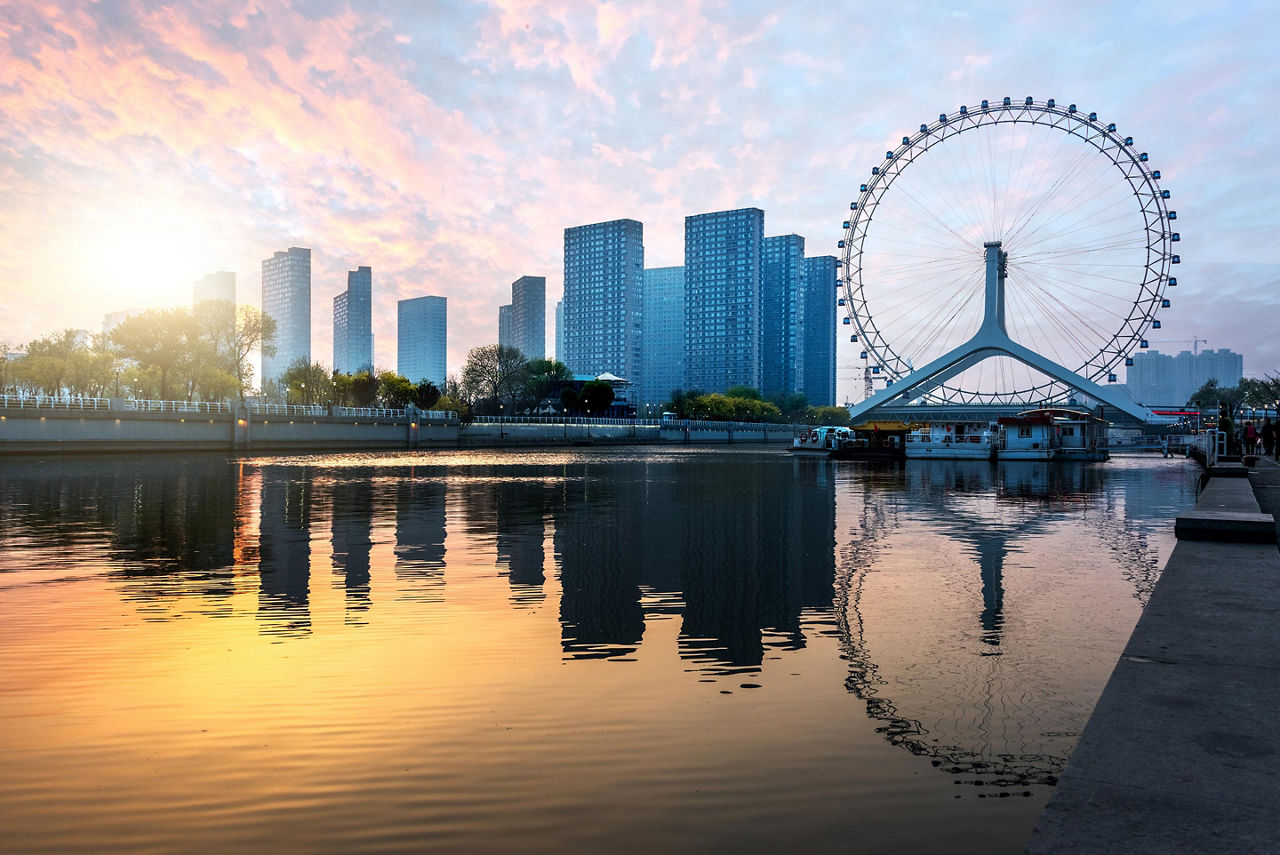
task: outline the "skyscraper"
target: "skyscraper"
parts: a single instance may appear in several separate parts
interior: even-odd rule
[[[415,384],[427,379],[442,389],[446,378],[447,298],[439,296],[425,296],[398,301],[398,348],[397,371]]]
[[[644,272],[644,352],[642,372],[643,381],[639,391],[640,403],[663,404],[672,391],[684,387],[684,298],[685,280],[683,267],[648,268]]]
[[[498,316],[498,343],[503,346],[514,347],[512,328],[512,306],[508,304],[499,307]]]
[[[346,374],[353,374],[363,371],[373,371],[373,353],[371,267],[362,266],[348,273],[348,289],[334,298],[333,335],[333,370]]]
[[[574,373],[597,374],[608,371],[635,383],[640,382],[643,310],[643,224],[634,220],[625,219],[565,229],[563,318],[565,351],[562,359]]]
[[[762,245],[762,262],[763,266],[761,326],[762,374],[760,390],[766,398],[776,395],[802,392],[805,354],[805,289],[806,283],[805,238],[794,234],[764,238]]]
[[[512,283],[511,324],[512,345],[521,351],[524,356],[530,360],[543,358],[546,354],[545,333],[546,277],[525,275]]]
[[[270,258],[262,261],[262,312],[275,320],[277,325],[274,356],[263,355],[263,381],[278,381],[290,364],[299,359],[310,361],[311,311],[311,250],[306,248],[291,247],[286,251],[278,251]]]
[[[563,312],[563,299],[556,302],[555,313],[555,359],[560,362],[564,362],[565,354],[563,332],[564,325]]]
[[[762,254],[764,212],[756,207],[685,217],[685,388],[707,392],[722,392],[736,384],[760,388],[762,373],[761,346]]]
[[[193,306],[198,306],[201,302],[214,301],[224,301],[235,305],[235,273],[228,271],[218,271],[209,274],[196,281],[193,288]]]
[[[1126,381],[1127,390],[1134,400],[1149,406],[1184,406],[1195,392],[1210,379],[1216,379],[1221,387],[1233,387],[1239,384],[1243,376],[1243,356],[1225,348],[1195,353],[1184,350],[1175,356],[1160,353],[1154,350],[1137,352],[1133,357],[1133,365],[1127,368]]]
[[[832,256],[819,256],[805,259],[806,270],[804,319],[803,392],[812,406],[834,406],[836,402],[836,308],[837,259]]]

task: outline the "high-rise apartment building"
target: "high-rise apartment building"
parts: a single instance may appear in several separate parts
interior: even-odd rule
[[[1184,350],[1175,356],[1160,353],[1154,350],[1137,352],[1133,358],[1133,365],[1127,368],[1126,381],[1127,390],[1134,400],[1147,406],[1184,406],[1193,394],[1210,379],[1216,379],[1221,387],[1233,387],[1239,384],[1243,376],[1243,355],[1224,349],[1208,350],[1196,354]]]
[[[522,352],[527,359],[540,359],[546,356],[545,338],[546,278],[539,276],[523,276],[512,283],[512,297],[510,325],[511,344]]]
[[[442,389],[446,380],[447,324],[447,298],[440,296],[425,296],[398,301],[397,372],[414,383],[429,380]]]
[[[802,392],[805,354],[805,294],[806,290],[805,239],[797,234],[766,237],[762,243],[762,263],[763,267],[761,327],[762,374],[760,390],[767,399],[775,396]]]
[[[290,247],[287,251],[274,252],[273,257],[262,261],[262,312],[276,321],[275,356],[263,355],[263,381],[278,381],[290,364],[299,359],[309,362],[311,358],[311,251],[307,248]]]
[[[641,380],[643,305],[643,226],[639,221],[625,219],[565,229],[564,258],[563,337],[565,352],[562,360],[574,373],[594,375],[609,372],[638,384]]]
[[[196,281],[193,287],[193,306],[198,306],[201,302],[220,301],[235,304],[236,277],[234,272],[228,271],[218,271],[209,274]]]
[[[564,322],[563,315],[563,300],[556,302],[555,313],[555,360],[563,362],[565,355],[563,335]]]
[[[762,375],[761,342],[761,321],[763,281],[762,254],[764,212],[756,207],[690,216],[685,219],[685,388],[707,392],[722,392],[736,384],[760,388]]]
[[[512,331],[512,306],[508,304],[499,307],[498,316],[498,343],[503,346],[514,347]]]
[[[836,379],[837,291],[837,259],[833,256],[819,256],[805,259],[806,267],[803,328],[804,342],[802,391],[812,406],[836,406]]]
[[[667,401],[671,392],[684,386],[684,300],[685,280],[683,267],[648,268],[644,272],[644,353],[642,367],[642,383],[638,389],[639,403],[661,404]]]
[[[373,372],[372,293],[371,268],[366,265],[348,273],[348,289],[334,298],[333,309],[333,370],[346,374],[353,374],[363,371]]]

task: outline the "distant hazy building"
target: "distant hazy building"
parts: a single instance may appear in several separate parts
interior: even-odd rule
[[[514,346],[512,332],[512,306],[508,304],[499,307],[498,316],[498,344],[505,346]]]
[[[555,360],[563,362],[565,355],[563,335],[564,320],[563,317],[563,300],[556,302],[555,313]]]
[[[398,301],[398,349],[397,372],[415,383],[428,379],[442,389],[446,378],[447,328],[447,298],[439,296],[426,296]]]
[[[642,354],[643,272],[644,256],[642,223],[625,219],[565,229],[564,236],[563,361],[576,374],[599,374],[607,371],[638,384]]]
[[[545,340],[546,278],[539,276],[523,276],[512,283],[512,302],[510,306],[510,329],[511,345],[519,349],[530,360],[543,358],[546,354]]]
[[[102,334],[107,335],[119,325],[129,318],[143,313],[145,309],[130,309],[105,314],[102,326]]]
[[[1243,376],[1243,356],[1224,348],[1195,354],[1185,350],[1174,356],[1162,354],[1157,351],[1138,351],[1133,358],[1133,365],[1127,368],[1126,386],[1133,399],[1147,406],[1182,406],[1207,380],[1216,379],[1221,387],[1233,387],[1239,384]]]
[[[836,402],[836,344],[837,312],[836,307],[837,259],[833,256],[819,256],[805,259],[806,276],[804,306],[804,366],[802,390],[811,406],[834,406]]]
[[[684,387],[684,294],[685,284],[683,267],[648,268],[644,272],[644,353],[642,367],[642,381],[638,390],[639,403],[663,404],[672,391]]]
[[[761,351],[762,371],[760,390],[766,398],[781,394],[800,393],[803,388],[805,349],[805,299],[806,288],[805,239],[798,235],[791,234],[764,238],[762,245]]]
[[[278,381],[290,364],[299,359],[311,361],[311,250],[306,248],[291,247],[286,251],[275,252],[273,257],[262,261],[262,311],[277,323],[274,357],[263,355],[263,381]]]
[[[706,392],[722,392],[736,384],[760,388],[762,376],[761,341],[761,309],[763,277],[762,258],[764,212],[756,207],[685,217],[685,387]]]
[[[348,273],[348,286],[346,291],[336,296],[333,303],[333,370],[346,374],[353,374],[363,371],[373,371],[374,364],[372,322],[372,292],[371,267],[362,266]]]
[[[230,271],[218,271],[209,274],[196,281],[193,288],[193,305],[198,305],[203,302],[212,301],[220,301],[235,304],[236,298],[236,280],[235,273]]]

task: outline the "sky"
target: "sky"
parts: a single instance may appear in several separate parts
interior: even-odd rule
[[[1196,337],[1244,353],[1247,375],[1280,371],[1280,252],[1278,241],[1280,70],[1274,35],[1280,12],[1262,2],[974,3],[539,2],[288,2],[17,2],[0,5],[0,340],[14,345],[65,326],[98,330],[107,311],[190,303],[192,282],[210,271],[234,270],[240,301],[259,304],[261,260],[292,245],[312,248],[312,357],[330,363],[332,298],[346,288],[346,270],[373,267],[376,363],[395,367],[396,300],[435,293],[449,299],[449,371],[459,372],[469,348],[497,341],[497,307],[510,300],[510,283],[524,274],[547,276],[549,351],[566,227],[620,218],[643,221],[646,267],[682,264],[684,216],[752,205],[765,210],[765,234],[804,234],[809,255],[833,254],[856,187],[902,135],[958,106],[1008,96],[1075,102],[1136,139],[1172,191],[1182,234],[1180,281],[1150,345],[1176,353]],[[858,398],[851,371],[842,368],[839,398]],[[842,337],[840,364],[853,365],[855,346]]]

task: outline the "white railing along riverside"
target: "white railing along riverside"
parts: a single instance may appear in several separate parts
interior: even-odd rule
[[[334,407],[334,415],[341,417],[352,417],[377,419],[406,420],[408,412],[404,409],[389,409],[354,407]]]
[[[7,408],[24,409],[103,410],[109,409],[110,399],[84,396],[60,396],[13,394],[2,394],[0,398],[0,407]]]
[[[251,403],[246,406],[252,415],[328,416],[329,412],[327,407],[319,405],[300,405]]]
[[[124,410],[141,412],[178,413],[194,413],[223,414],[231,412],[231,406],[224,402],[176,401],[130,399],[124,402]]]
[[[807,430],[809,426],[756,422],[711,421],[692,419],[663,419],[547,416],[474,416],[474,424],[531,425],[558,425],[658,427],[669,430],[728,431],[750,432]]]

